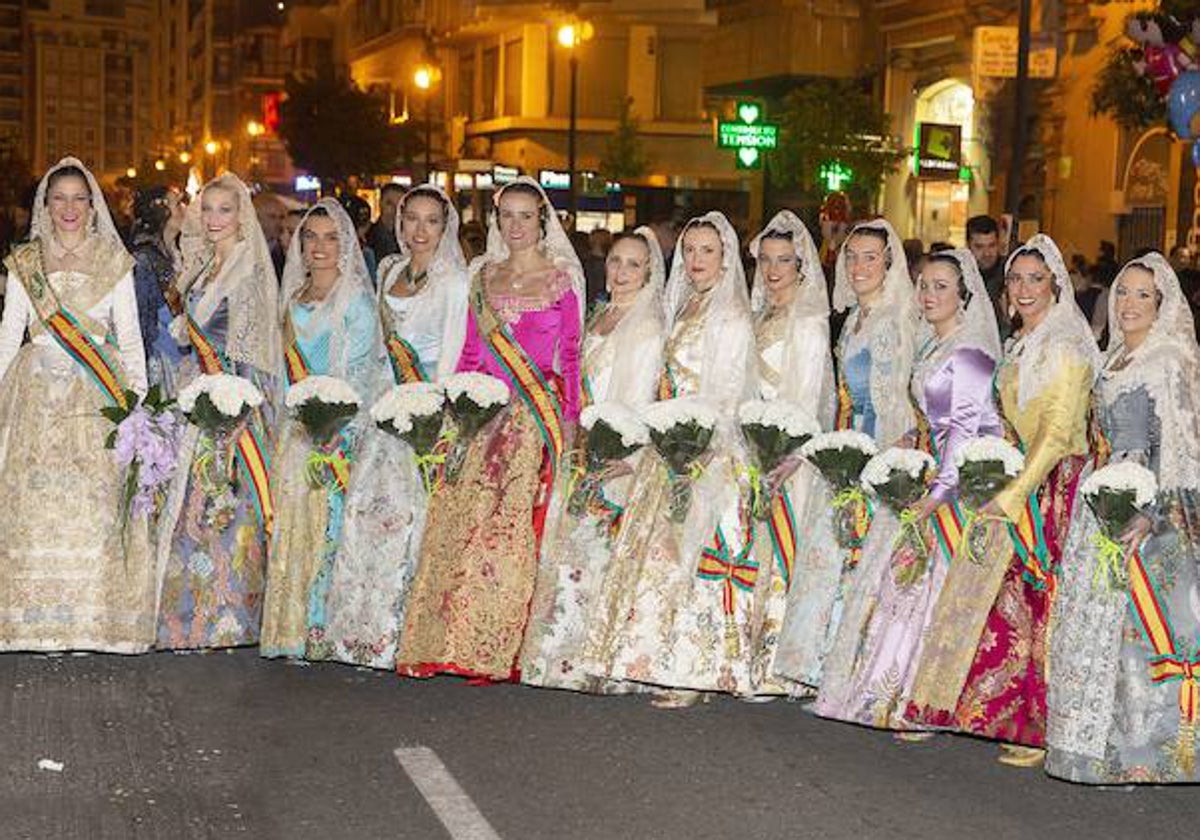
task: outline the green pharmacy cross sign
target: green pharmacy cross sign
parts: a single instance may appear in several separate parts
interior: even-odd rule
[[[738,104],[736,121],[717,121],[716,139],[718,148],[735,150],[738,168],[755,168],[761,165],[761,151],[776,149],[778,141],[778,125],[759,121],[762,116],[760,106],[754,103],[743,102]]]
[[[853,180],[853,170],[839,161],[827,161],[820,166],[818,173],[818,179],[825,187],[828,192],[837,192],[842,190],[844,186]]]

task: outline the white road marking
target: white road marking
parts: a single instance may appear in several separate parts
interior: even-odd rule
[[[396,748],[394,754],[404,770],[445,827],[453,840],[502,840],[431,748],[424,747]]]

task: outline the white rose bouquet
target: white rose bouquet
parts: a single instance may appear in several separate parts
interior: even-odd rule
[[[219,518],[223,512],[231,510],[236,501],[231,492],[235,477],[232,468],[233,462],[229,455],[230,443],[227,439],[233,431],[247,419],[251,411],[261,406],[264,401],[263,393],[249,380],[235,375],[222,373],[199,375],[180,391],[177,400],[179,408],[190,422],[201,430],[194,469],[206,496],[219,502],[218,509],[209,515],[214,519]]]
[[[1093,579],[1094,585],[1112,590],[1124,590],[1128,585],[1128,574],[1124,549],[1117,540],[1135,518],[1152,505],[1158,493],[1157,481],[1153,472],[1134,461],[1122,461],[1099,469],[1086,479],[1080,487],[1080,491],[1099,524],[1099,532],[1093,536],[1093,543],[1098,553]]]
[[[445,395],[441,387],[432,383],[418,382],[395,386],[374,404],[370,413],[373,420],[378,428],[405,441],[412,448],[427,495],[432,492],[436,484],[437,467],[446,460],[438,451],[444,417]]]
[[[921,532],[913,507],[926,493],[927,486],[935,467],[934,459],[926,453],[917,449],[892,447],[872,458],[863,469],[861,480],[864,486],[896,514],[901,524],[901,529],[892,546],[894,551],[900,550],[902,558],[896,569],[896,584],[902,588],[914,584],[924,573],[930,553]]]
[[[683,522],[690,506],[692,482],[702,473],[701,460],[708,450],[713,438],[718,418],[715,407],[701,399],[693,397],[681,397],[654,403],[644,411],[643,420],[648,428],[650,440],[667,467],[671,490],[670,513],[672,521]]]
[[[325,447],[334,439],[358,412],[361,400],[354,388],[343,379],[326,376],[310,375],[289,388],[285,400],[285,405],[308,432],[316,447]]]
[[[618,402],[604,402],[588,406],[581,414],[580,424],[587,433],[585,444],[586,464],[581,470],[576,484],[569,497],[568,510],[573,516],[582,516],[591,500],[599,493],[605,472],[612,463],[625,459],[649,443],[649,434],[646,426],[630,408]]]
[[[755,400],[744,403],[739,409],[739,419],[743,434],[754,453],[757,465],[751,467],[750,476],[753,499],[752,509],[756,519],[765,520],[770,516],[771,493],[764,491],[764,477],[770,475],[789,457],[821,431],[815,419],[796,404],[781,400],[767,401]]]
[[[871,436],[855,431],[845,430],[817,434],[801,447],[800,454],[818,469],[835,494],[833,500],[835,533],[839,546],[851,552],[848,564],[852,567],[857,564],[859,554],[871,521],[871,506],[860,485],[861,473],[869,461],[879,451]]]
[[[1002,519],[985,516],[978,511],[989,502],[1014,478],[1024,469],[1024,456],[1016,447],[998,436],[982,436],[965,443],[955,455],[955,463],[958,470],[958,498],[965,517],[960,545],[964,550],[965,559],[977,563],[982,563],[996,524],[1003,523]]]
[[[454,482],[461,471],[471,440],[508,405],[511,397],[508,386],[503,380],[481,373],[460,373],[448,377],[443,383],[448,408],[457,428],[445,465],[445,476],[447,481]]]

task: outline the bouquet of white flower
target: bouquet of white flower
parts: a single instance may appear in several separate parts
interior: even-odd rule
[[[859,432],[847,430],[817,434],[801,447],[800,454],[817,468],[835,493],[832,502],[835,513],[835,535],[840,547],[851,551],[849,565],[855,565],[871,521],[871,506],[860,485],[860,478],[867,463],[878,451],[872,437]]]
[[[1157,481],[1153,472],[1134,461],[1122,461],[1099,469],[1084,481],[1079,490],[1098,521],[1099,530],[1092,540],[1099,554],[1092,581],[1099,587],[1107,586],[1111,590],[1125,589],[1128,585],[1128,574],[1124,549],[1117,540],[1135,518],[1153,503],[1158,492]]]
[[[479,373],[461,373],[450,376],[442,383],[445,391],[449,413],[456,423],[457,431],[445,463],[445,477],[447,481],[454,482],[462,468],[470,442],[481,429],[494,418],[510,403],[510,390],[504,381],[488,375]]]
[[[361,400],[354,388],[346,381],[335,377],[310,375],[289,388],[285,400],[285,405],[306,429],[317,448],[326,447],[357,413]]]
[[[191,423],[201,430],[195,464],[196,474],[206,495],[213,500],[223,501],[209,517],[218,517],[235,503],[230,492],[235,479],[232,469],[232,459],[227,457],[229,446],[225,438],[248,417],[252,410],[262,405],[265,397],[254,384],[242,377],[222,373],[199,375],[180,391],[177,400],[180,409]]]
[[[444,417],[445,395],[441,387],[433,383],[419,382],[395,386],[371,408],[371,416],[378,428],[403,440],[412,448],[427,494],[432,492],[436,483],[436,468],[446,457],[437,453]]]
[[[763,490],[763,477],[770,474],[787,458],[797,451],[812,437],[821,432],[817,421],[796,404],[781,400],[767,401],[755,400],[743,403],[739,410],[739,419],[743,433],[755,454],[757,466],[751,468],[750,476],[753,499],[752,507],[754,516],[763,521],[769,517],[771,499]]]
[[[896,570],[896,584],[902,588],[911,585],[921,578],[925,570],[929,552],[912,507],[923,497],[935,465],[934,459],[926,453],[916,449],[892,447],[872,458],[863,469],[861,480],[864,486],[892,510],[900,520],[901,530],[893,543],[894,551],[906,546],[912,549],[912,553],[903,552],[903,558]]]
[[[965,515],[960,545],[964,548],[965,559],[982,564],[989,543],[993,540],[994,526],[1001,522],[995,518],[982,516],[978,511],[994,498],[1024,467],[1024,457],[1020,451],[1001,437],[993,436],[982,436],[965,443],[954,456],[958,472],[958,499]]]
[[[606,469],[614,462],[623,460],[650,442],[647,428],[632,410],[619,402],[604,402],[587,406],[580,415],[580,424],[587,433],[585,444],[586,466],[577,469],[576,477],[577,481],[569,497],[568,510],[573,516],[581,516],[587,510],[588,502],[599,493]]]
[[[715,407],[700,398],[682,397],[654,403],[644,411],[643,420],[648,428],[650,440],[667,466],[671,489],[670,511],[673,522],[684,522],[690,505],[691,483],[702,471],[700,460],[708,450],[715,432],[718,417]]]
[[[189,421],[203,430],[216,434],[230,430],[245,418],[251,409],[259,407],[264,399],[263,394],[248,379],[223,373],[199,375],[180,391],[177,402]]]

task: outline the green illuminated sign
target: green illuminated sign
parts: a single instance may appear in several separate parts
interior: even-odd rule
[[[853,180],[853,171],[847,166],[838,161],[829,161],[822,164],[818,172],[818,177],[828,191],[833,192],[842,190],[844,186]]]
[[[739,103],[737,111],[738,119],[734,121],[718,121],[717,126],[717,144],[719,148],[760,150],[761,149],[776,149],[778,141],[778,125],[760,122],[761,108],[755,103]],[[743,158],[739,157],[739,164],[748,165]]]

